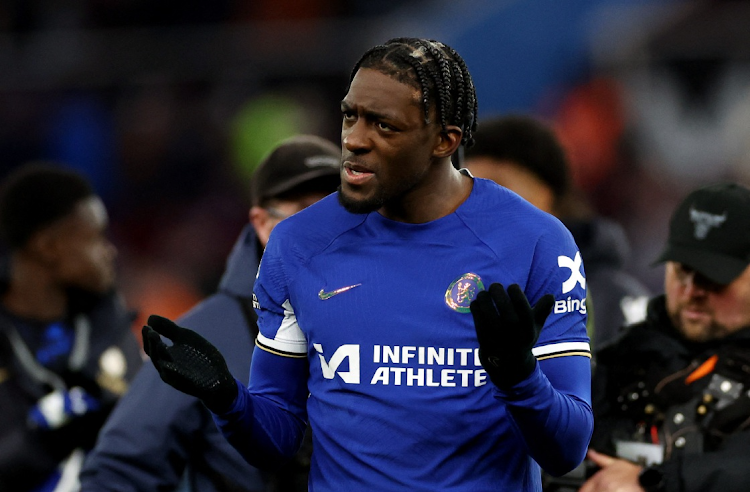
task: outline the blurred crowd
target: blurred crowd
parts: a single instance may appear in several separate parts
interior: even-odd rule
[[[4,175],[26,161],[60,162],[89,176],[110,211],[112,240],[117,245],[121,284],[129,305],[140,312],[133,328],[140,328],[148,312],[157,312],[176,317],[215,288],[238,230],[246,223],[249,204],[247,181],[254,166],[278,140],[305,131],[331,136],[338,131],[336,98],[344,86],[345,74],[324,75],[323,81],[279,80],[199,80],[167,74],[155,74],[153,80],[128,80],[89,87],[84,75],[35,90],[11,81],[13,69],[21,70],[27,57],[22,60],[4,60],[7,85],[0,90],[0,172]],[[147,2],[70,2],[55,7],[45,2],[10,2],[0,3],[0,19],[5,47],[26,46],[48,33],[71,29],[80,32],[148,27],[225,25],[279,18],[283,13],[276,2],[252,2],[252,9],[244,2],[165,2],[156,7]],[[304,18],[344,14],[346,10],[356,10],[356,2],[320,2],[285,4],[286,16]],[[326,77],[337,81],[325,86]]]
[[[571,202],[585,209],[585,218],[616,225],[622,275],[635,296],[664,292],[665,266],[655,263],[668,237],[670,217],[683,198],[697,187],[724,180],[750,185],[750,4],[737,0],[571,0],[550,5],[549,1],[345,0],[174,1],[112,0],[0,0],[0,180],[29,161],[71,168],[86,176],[109,213],[109,239],[116,248],[117,281],[128,309],[136,313],[131,327],[139,343],[141,327],[152,312],[174,320],[217,290],[239,231],[252,220],[249,178],[272,149],[292,135],[311,134],[338,143],[341,129],[340,101],[347,88],[351,66],[362,49],[396,36],[418,36],[443,40],[464,56],[477,88],[480,136],[483,123],[510,115],[529,115],[548,125],[563,148],[570,175]],[[580,210],[547,209],[562,219],[583,252],[588,237],[575,228]],[[619,328],[620,321],[606,321],[603,307],[597,323]],[[463,163],[481,177],[470,152]],[[482,148],[474,158],[493,154]]]
[[[237,229],[247,221],[247,179],[255,165],[276,142],[294,133],[313,133],[337,141],[339,129],[338,107],[354,55],[363,47],[409,25],[425,36],[443,39],[464,55],[477,83],[480,120],[508,112],[529,112],[552,122],[569,155],[575,182],[599,213],[622,224],[632,245],[631,272],[656,292],[661,288],[662,271],[650,265],[665,237],[665,225],[675,202],[696,184],[724,178],[748,181],[747,122],[750,118],[750,73],[742,56],[750,22],[750,11],[742,1],[579,1],[545,10],[543,2],[465,2],[459,7],[443,1],[379,2],[350,1],[164,2],[82,0],[58,2],[4,0],[0,10],[0,175],[30,160],[61,161],[87,174],[110,210],[122,285],[129,304],[140,311],[176,316],[215,288]],[[42,48],[54,46],[59,56],[41,55]],[[503,27],[502,34],[490,34],[492,25]],[[501,62],[508,68],[487,71]]]

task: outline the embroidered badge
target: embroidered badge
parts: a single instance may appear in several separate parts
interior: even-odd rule
[[[474,273],[466,273],[451,283],[445,293],[445,303],[452,309],[461,313],[466,313],[470,312],[470,304],[475,298],[479,291],[484,290],[484,286],[480,277]]]

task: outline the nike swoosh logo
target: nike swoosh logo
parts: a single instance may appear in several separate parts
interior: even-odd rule
[[[344,287],[329,292],[325,292],[322,288],[318,294],[319,300],[325,300],[329,299],[334,296],[352,289],[361,285],[361,283]]]

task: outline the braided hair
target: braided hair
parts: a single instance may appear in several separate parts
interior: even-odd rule
[[[372,68],[411,86],[421,91],[425,122],[429,122],[430,109],[434,104],[438,120],[443,130],[449,125],[459,126],[464,131],[461,143],[466,149],[474,144],[473,134],[477,126],[477,100],[473,82],[464,61],[455,50],[444,44],[434,40],[415,38],[394,38],[382,45],[378,45],[368,50],[355,65],[350,76],[350,83],[360,68]]]

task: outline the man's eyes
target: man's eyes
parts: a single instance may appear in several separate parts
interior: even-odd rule
[[[380,121],[375,120],[374,125],[380,130],[384,132],[393,132],[398,130],[391,125],[387,123]],[[357,120],[358,116],[355,111],[347,110],[342,110],[342,119],[345,121],[352,121]]]

